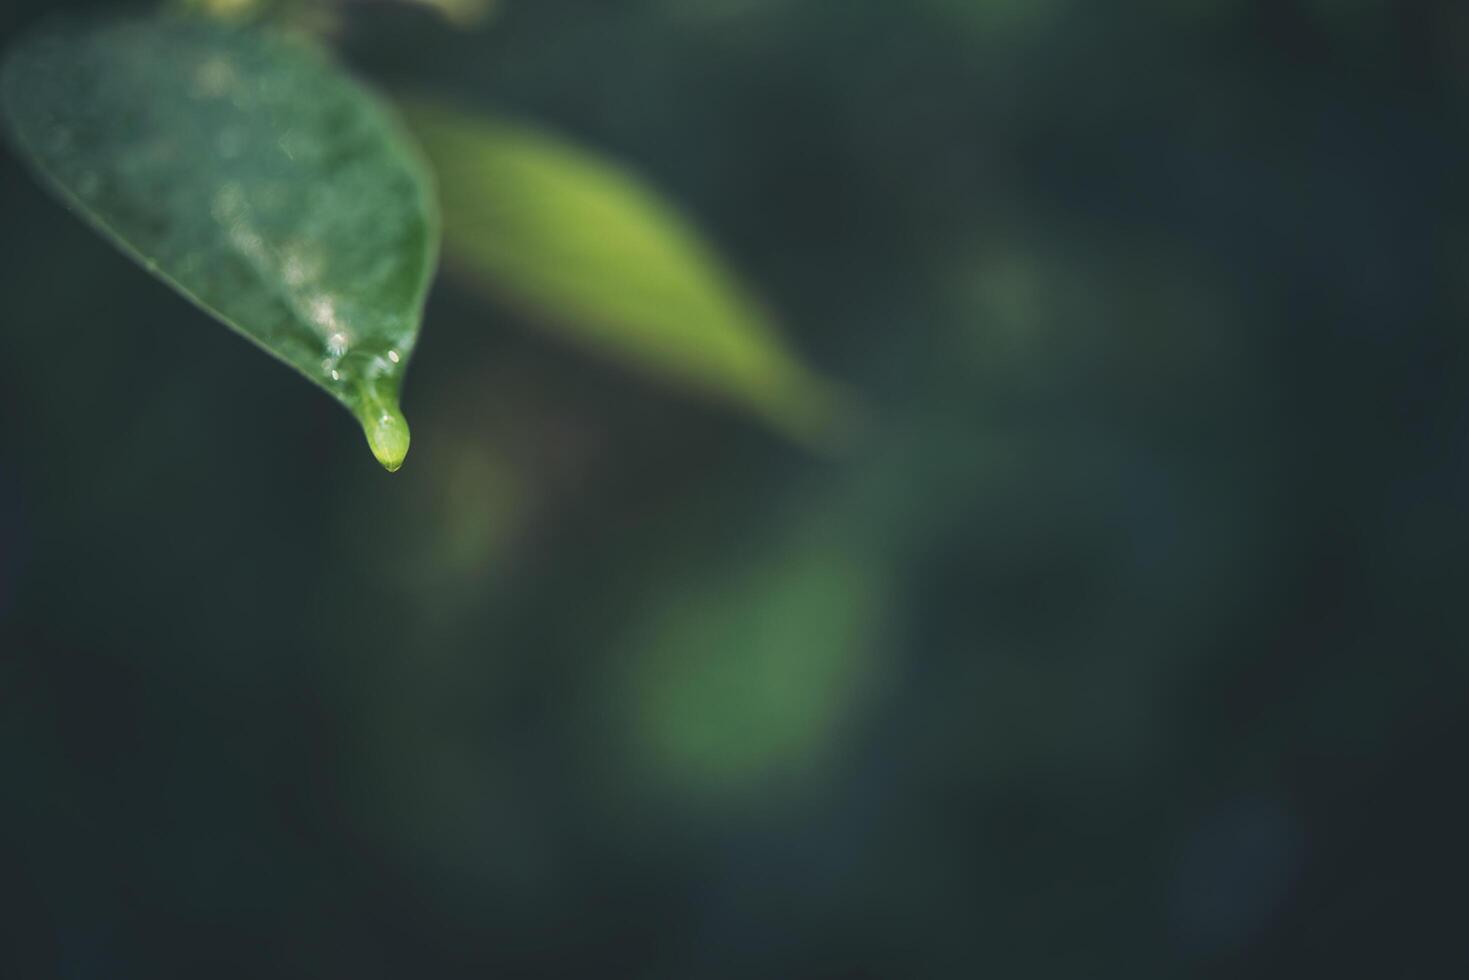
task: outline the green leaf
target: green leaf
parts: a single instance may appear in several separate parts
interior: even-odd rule
[[[17,146],[62,198],[125,251],[192,301],[320,385],[359,418],[375,456],[390,472],[401,465],[410,437],[397,403],[436,260],[438,223],[429,174],[388,115],[369,94],[306,41],[190,17],[62,21],[31,34],[11,53],[0,79],[0,102]]]
[[[406,118],[434,165],[445,216],[445,269],[480,291],[527,311],[568,340],[641,371],[711,393],[749,409],[801,441],[822,441],[832,435],[841,411],[834,387],[807,369],[784,342],[767,316],[688,221],[642,181],[604,160],[534,128],[486,115],[470,115],[435,104],[413,101],[404,106]]]

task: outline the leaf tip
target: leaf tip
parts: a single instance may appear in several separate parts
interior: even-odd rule
[[[399,412],[386,410],[362,418],[363,427],[369,446],[375,457],[388,472],[395,472],[401,468],[410,445],[410,434],[406,421]]]

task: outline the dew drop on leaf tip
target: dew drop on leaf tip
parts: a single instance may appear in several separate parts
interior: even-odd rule
[[[400,412],[385,410],[375,416],[367,415],[362,416],[363,427],[371,450],[380,463],[390,472],[396,472],[402,465],[409,447],[410,435],[406,421]]]

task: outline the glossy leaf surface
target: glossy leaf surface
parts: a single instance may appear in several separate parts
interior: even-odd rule
[[[398,405],[400,385],[417,337],[423,301],[435,265],[438,233],[430,179],[415,153],[374,98],[305,41],[189,17],[60,22],[25,38],[6,60],[0,94],[14,142],[66,201],[132,256],[195,303],[317,383],[357,416],[378,459],[391,471],[401,465],[410,437]]]
[[[475,115],[415,100],[405,106],[406,118],[435,167],[445,218],[445,260],[448,271],[477,289],[525,310],[570,341],[640,370],[741,404],[802,441],[824,440],[837,416],[837,399],[831,385],[803,366],[756,303],[691,224],[650,187],[621,168],[538,129],[486,115]]]

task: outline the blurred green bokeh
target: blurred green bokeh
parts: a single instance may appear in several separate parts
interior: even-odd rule
[[[12,155],[0,156],[6,310],[0,330],[0,976],[1262,977],[1463,975],[1469,959],[1457,927],[1469,808],[1455,778],[1469,735],[1466,623],[1469,213],[1464,206],[1469,19],[1459,0],[1045,0],[504,0],[481,28],[455,31],[422,5],[350,4],[338,16],[343,57],[385,91],[429,91],[531,121],[623,165],[677,205],[774,311],[801,363],[862,393],[865,422],[840,454],[815,457],[739,413],[625,372],[448,278],[436,287],[403,400],[416,440],[408,466],[388,478],[327,401],[147,278],[42,195]],[[0,43],[58,4],[29,0],[0,10]]]

